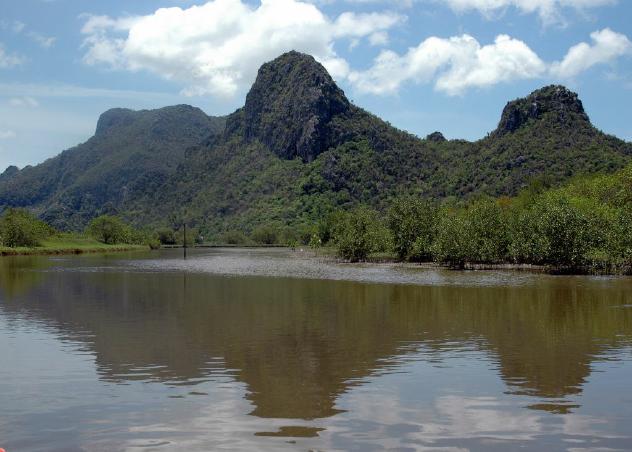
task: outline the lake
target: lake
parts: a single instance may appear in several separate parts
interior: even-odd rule
[[[183,261],[180,249],[128,254],[0,258],[0,446],[11,452],[23,451],[276,450],[530,450],[632,450],[632,277],[557,276],[507,271],[462,272],[397,265],[344,265],[284,249],[195,249]]]

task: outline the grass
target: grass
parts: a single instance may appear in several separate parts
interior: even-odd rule
[[[111,252],[141,250],[147,250],[148,246],[142,245],[120,244],[110,245],[99,242],[89,237],[72,234],[60,234],[41,241],[40,246],[34,247],[20,247],[12,248],[0,246],[0,255],[26,255],[49,254],[77,254],[88,253]]]

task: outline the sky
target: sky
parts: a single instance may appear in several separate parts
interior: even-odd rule
[[[80,0],[0,0],[0,172],[9,165],[24,166],[38,163],[88,139],[93,134],[100,113],[114,107],[145,109],[184,103],[197,106],[210,115],[226,115],[240,107],[260,65],[291,49],[309,53],[322,63],[353,102],[397,126],[422,137],[438,129],[448,138],[480,139],[496,127],[505,103],[551,83],[562,84],[577,92],[594,124],[601,130],[632,141],[632,0],[375,0],[110,0],[103,2]]]

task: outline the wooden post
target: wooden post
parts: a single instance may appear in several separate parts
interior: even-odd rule
[[[184,258],[185,260],[187,257],[187,248],[186,231],[186,221],[184,224],[184,240],[183,244]]]

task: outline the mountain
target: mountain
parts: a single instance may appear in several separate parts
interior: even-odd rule
[[[577,95],[561,86],[548,86],[507,104],[502,113],[498,128],[479,141],[448,140],[438,131],[422,139],[398,129],[349,102],[322,65],[309,55],[290,51],[261,67],[244,106],[226,117],[213,119],[194,107],[180,106],[151,111],[111,110],[101,115],[94,138],[37,166],[0,175],[0,206],[16,205],[30,207],[58,227],[79,228],[95,215],[113,211],[138,224],[163,225],[170,214],[186,209],[188,218],[207,235],[237,228],[248,231],[262,224],[290,225],[311,224],[331,210],[366,203],[379,209],[387,207],[391,197],[404,193],[435,198],[512,195],[538,177],[556,185],[575,174],[617,170],[632,158],[632,144],[605,134],[593,127]]]
[[[95,135],[86,142],[63,152],[39,165],[25,168],[20,171],[8,169],[0,179],[0,205],[27,207],[31,208],[54,225],[63,228],[82,227],[91,218],[100,213],[124,211],[128,202],[142,194],[154,191],[173,175],[184,158],[184,150],[206,138],[223,130],[225,118],[210,118],[197,108],[183,105],[153,110],[134,111],[126,109],[112,109],[102,114],[97,123]],[[11,170],[10,177],[4,176]]]
[[[625,165],[632,156],[632,144],[601,132],[592,125],[577,94],[558,84],[538,89],[526,97],[509,102],[504,109],[497,129],[483,139],[475,142],[463,157],[468,164],[461,167],[456,178],[454,189],[459,196],[480,192],[495,195],[513,195],[527,183],[537,177],[547,179],[550,183],[558,184],[572,175],[614,171]]]
[[[324,68],[311,57],[292,51],[261,67],[256,80],[246,98],[245,106],[227,118],[226,135],[238,135],[248,143],[257,141],[265,145],[281,158],[290,159],[298,157],[305,161],[311,161],[319,154],[336,144],[336,132],[331,128],[335,118],[348,116],[352,110],[351,104]]]

